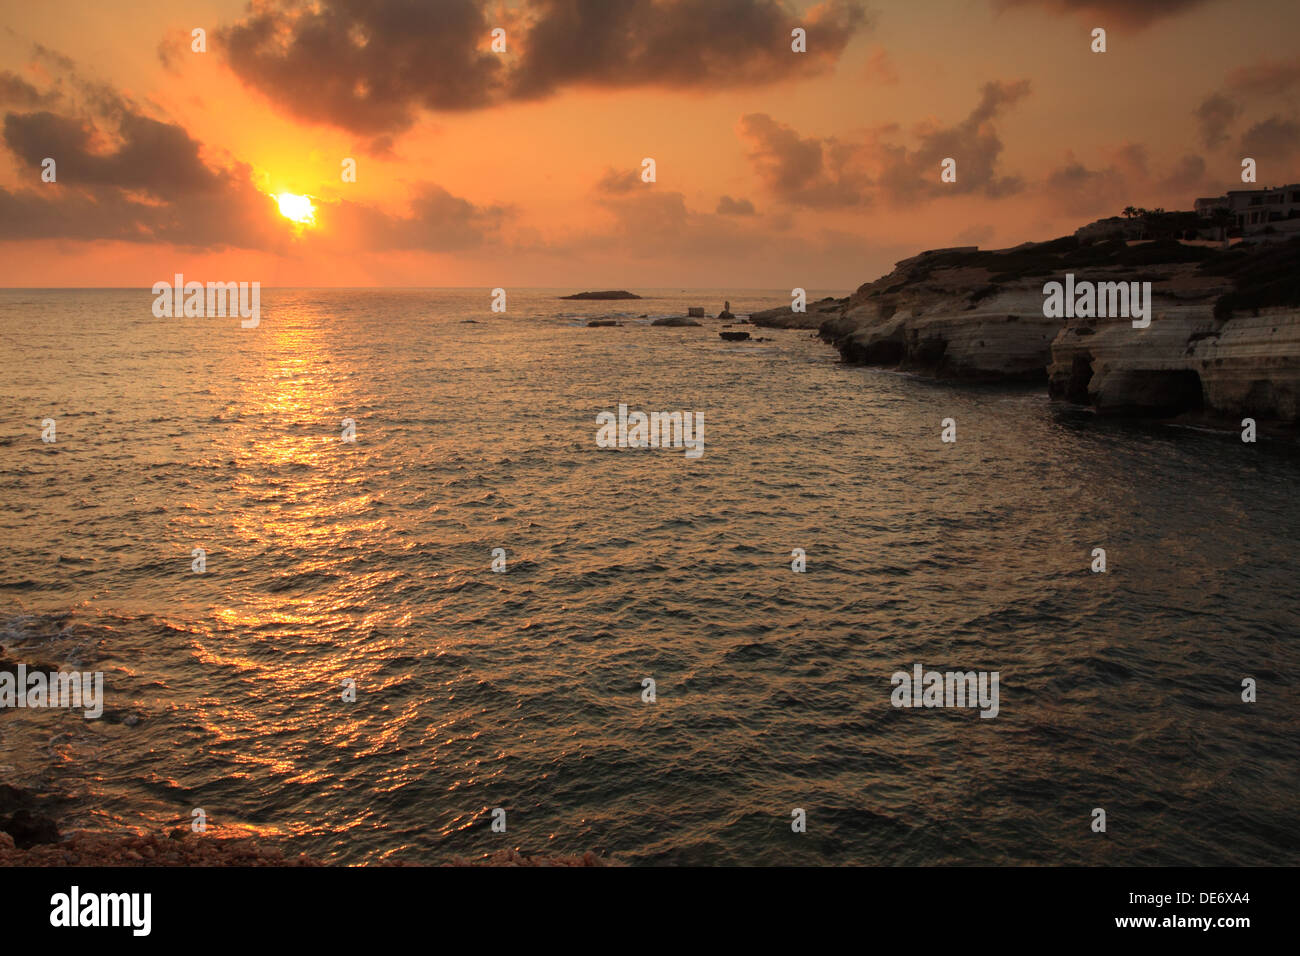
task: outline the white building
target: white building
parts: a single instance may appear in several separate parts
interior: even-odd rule
[[[1300,220],[1300,183],[1281,186],[1247,190],[1233,190],[1220,197],[1198,198],[1194,205],[1195,211],[1204,218],[1210,218],[1216,209],[1227,209],[1232,213],[1236,227],[1241,229],[1244,234],[1261,231],[1271,224],[1292,220]]]

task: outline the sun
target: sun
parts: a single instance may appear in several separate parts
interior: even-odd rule
[[[316,209],[309,196],[294,194],[285,192],[274,196],[277,202],[280,213],[287,219],[301,226],[315,225],[315,219]]]

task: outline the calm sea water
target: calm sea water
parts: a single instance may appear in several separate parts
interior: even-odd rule
[[[632,303],[560,303],[554,291],[511,292],[507,315],[490,314],[487,290],[264,290],[259,329],[228,319],[154,319],[149,291],[0,291],[0,643],[22,658],[106,674],[107,714],[97,722],[54,710],[0,712],[0,781],[63,795],[65,828],[162,828],[203,807],[212,825],[266,834],[334,862],[437,861],[514,846],[530,851],[608,853],[635,864],[1299,863],[1297,671],[1300,458],[1291,446],[1184,429],[1110,424],[1050,404],[1040,391],[962,389],[850,366],[804,331],[761,331],[771,343],[721,343],[714,328],[652,328],[638,315],[768,307],[789,300],[780,293],[666,292]],[[1000,713],[892,708],[890,675],[918,662],[928,669],[999,671]],[[706,451],[597,449],[595,416],[622,403],[641,410],[704,412]],[[595,315],[625,315],[623,328],[582,328]],[[1109,573],[1089,571],[1094,546],[1108,550]],[[1239,700],[1244,677],[1259,681],[1258,703]],[[958,442],[939,442],[942,418],[957,420]],[[507,809],[507,834],[490,832],[494,807]],[[191,572],[191,549],[207,549],[207,573]],[[1093,808],[1106,809],[1108,833],[1090,832]],[[791,549],[806,549],[807,573],[791,572]],[[657,681],[657,703],[641,702],[643,677]],[[794,807],[807,810],[807,834],[790,829]],[[356,420],[356,443],[339,441],[343,418]],[[56,443],[40,441],[42,419],[56,419]],[[492,573],[492,549],[505,548],[508,571]],[[344,679],[356,680],[357,702],[340,700]]]

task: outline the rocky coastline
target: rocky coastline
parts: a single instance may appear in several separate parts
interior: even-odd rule
[[[1244,416],[1291,429],[1300,419],[1300,240],[1228,249],[1173,240],[1087,242],[1069,237],[986,252],[973,247],[932,250],[900,261],[888,275],[862,285],[848,298],[819,300],[799,314],[787,307],[751,314],[755,326],[813,329],[849,363],[888,367],[958,382],[1045,384],[1054,399],[1087,406],[1104,415],[1157,418],[1194,418],[1236,425]],[[1139,329],[1129,316],[1052,318],[1044,315],[1044,284],[1071,275],[1097,283],[1149,283],[1150,322]]]

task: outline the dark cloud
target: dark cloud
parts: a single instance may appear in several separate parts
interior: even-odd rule
[[[48,184],[37,187],[12,191],[0,188],[0,241],[57,238],[79,240],[118,240],[136,242],[158,242],[191,248],[211,249],[228,247],[273,249],[285,246],[288,237],[273,229],[275,202],[247,185],[233,185],[228,193],[177,197],[165,204],[142,202],[125,190],[100,188],[91,190],[70,189]]]
[[[528,98],[548,94],[573,84],[618,87],[643,85],[688,88],[734,87],[818,73],[835,62],[854,33],[867,22],[861,5],[850,0],[827,0],[801,15],[779,0],[562,0],[533,0],[528,4],[531,24],[523,44],[524,52],[509,81],[510,95]],[[807,53],[792,53],[792,29],[802,27],[807,33]]]
[[[1049,172],[1045,184],[1045,191],[1053,210],[1072,216],[1097,216],[1116,213],[1124,204],[1123,200],[1127,195],[1122,175],[1113,167],[1093,170],[1071,156],[1064,165]]]
[[[1242,136],[1241,147],[1244,155],[1255,159],[1261,167],[1267,167],[1270,160],[1276,161],[1289,158],[1295,154],[1300,143],[1300,122],[1275,115],[1250,127]]]
[[[223,186],[222,177],[207,167],[199,157],[199,144],[177,125],[160,122],[130,111],[123,112],[114,131],[121,143],[116,150],[104,153],[93,148],[96,132],[85,120],[44,111],[35,113],[9,113],[4,117],[3,136],[6,147],[27,166],[38,170],[44,157],[55,158],[59,182],[79,186],[112,186],[124,189],[140,189],[162,198],[191,192],[212,191]]]
[[[73,73],[75,69],[75,63],[71,58],[36,42],[33,46],[33,56],[35,60],[48,66],[57,71],[65,73]]]
[[[920,198],[977,193],[994,199],[1018,193],[1023,185],[1019,178],[998,175],[997,165],[1003,146],[993,121],[1030,93],[1028,79],[1011,83],[991,82],[984,85],[979,102],[965,119],[952,126],[921,129],[918,147],[912,151],[900,146],[880,145],[885,164],[878,178],[879,188],[893,200],[905,202]],[[956,160],[956,183],[940,182],[941,164],[946,157]]]
[[[164,242],[196,248],[239,247],[271,248],[284,241],[283,231],[274,230],[275,202],[252,187],[246,165],[214,170],[200,158],[200,146],[181,126],[147,117],[108,86],[72,79],[84,95],[80,106],[69,103],[66,111],[7,112],[2,123],[4,145],[26,170],[32,188],[0,191],[0,239],[64,238]],[[55,160],[56,181],[48,184],[40,180],[44,158]]]
[[[596,187],[599,192],[610,195],[626,194],[648,185],[641,180],[641,172],[639,168],[635,169],[619,170],[608,168],[598,182]]]
[[[1232,126],[1239,121],[1243,122],[1247,111],[1243,101],[1259,107],[1262,98],[1272,98],[1274,106],[1282,106],[1282,112],[1273,114],[1249,127],[1234,144],[1234,150],[1255,158],[1288,159],[1297,152],[1297,134],[1300,130],[1300,116],[1297,112],[1293,93],[1300,90],[1300,59],[1285,61],[1265,60],[1233,70],[1227,75],[1225,91],[1212,93],[1203,100],[1194,113],[1199,122],[1202,140],[1207,148],[1214,148],[1230,142]]]
[[[1069,154],[1064,164],[1050,172],[1041,187],[1045,206],[1055,212],[1075,216],[1117,216],[1126,205],[1153,207],[1163,205],[1169,209],[1189,209],[1195,197],[1203,194],[1207,186],[1205,160],[1194,154],[1183,155],[1168,171],[1153,171],[1150,167],[1146,147],[1128,142],[1110,151],[1109,161],[1097,168],[1090,168]]]
[[[994,0],[997,8],[1037,7],[1053,13],[1085,15],[1099,21],[1092,25],[1105,27],[1115,24],[1125,26],[1144,27],[1158,20],[1171,17],[1205,4],[1208,0]]]
[[[1194,112],[1199,122],[1202,143],[1208,148],[1215,148],[1228,139],[1228,128],[1242,110],[1237,103],[1223,94],[1215,93],[1205,98]]]
[[[859,159],[858,150],[833,138],[800,137],[796,130],[763,113],[743,115],[738,124],[739,135],[751,144],[750,157],[760,178],[772,193],[785,202],[814,207],[854,206],[866,201],[869,179],[861,168],[853,164]]]
[[[182,58],[187,54],[192,52],[193,37],[191,31],[180,28],[176,28],[166,32],[156,48],[156,52],[160,65],[168,72],[174,75],[180,72],[179,68]]]
[[[25,109],[53,105],[59,98],[58,92],[42,92],[15,73],[7,71],[0,71],[0,107],[14,107]]]
[[[752,216],[756,214],[755,207],[750,200],[743,198],[735,199],[728,195],[722,195],[717,205],[716,213],[720,215],[743,216]]]
[[[31,188],[0,191],[0,241],[50,238],[166,243],[191,248],[247,248],[286,252],[293,234],[278,213],[275,200],[254,187],[251,168],[239,163],[218,169],[203,160],[201,144],[178,125],[149,117],[109,87],[76,81],[86,100],[70,112],[8,112],[3,118],[3,145],[29,172]],[[344,244],[367,249],[418,249],[437,252],[473,248],[494,237],[509,211],[496,207],[481,208],[434,184],[417,187],[406,215],[392,215],[360,203],[316,201],[321,231],[304,233],[298,243]],[[40,181],[41,163],[46,156],[55,159],[57,178],[53,184]]]
[[[1186,154],[1176,164],[1158,183],[1158,188],[1164,193],[1186,196],[1183,206],[1190,207],[1190,200],[1201,193],[1206,182],[1207,166],[1205,160],[1200,155]]]
[[[397,0],[357,3],[346,0],[328,0],[310,7],[297,3],[265,4],[244,20],[218,32],[231,67],[241,79],[296,116],[370,135],[409,127],[419,109],[464,110],[488,105],[503,82],[504,58],[476,47],[476,40],[486,40],[494,24],[485,15],[484,4],[473,0],[444,0],[431,4]]]
[[[1024,186],[1019,178],[998,175],[997,165],[1003,146],[993,121],[1029,93],[1028,80],[1011,83],[991,82],[982,87],[980,100],[966,118],[951,126],[924,125],[915,131],[917,145],[913,149],[890,141],[898,134],[898,126],[882,127],[867,141],[801,137],[796,130],[763,114],[749,114],[741,118],[737,132],[753,146],[749,155],[766,187],[779,198],[792,204],[816,207],[847,207],[883,200],[893,203],[911,203],[941,196],[979,194],[995,199],[1016,193]],[[941,183],[941,163],[950,157],[956,161],[956,182]]]
[[[508,100],[535,99],[575,86],[705,89],[750,85],[821,73],[833,64],[868,18],[857,0],[826,0],[800,14],[783,0],[525,0],[519,8],[499,8],[489,0],[444,0],[432,5],[403,0],[325,0],[313,5],[273,0],[218,34],[234,73],[297,117],[368,134],[399,131],[411,126],[420,110],[469,110]],[[499,25],[507,30],[508,55],[489,52],[490,31]],[[791,52],[791,30],[798,25],[807,31],[807,53]]]
[[[373,207],[347,201],[335,203],[318,203],[317,220],[322,229],[319,240],[332,242],[339,239],[372,250],[418,250],[430,252],[451,252],[472,249],[497,239],[501,225],[508,216],[508,211],[501,207],[480,207],[433,184],[422,184],[415,192],[408,215],[391,215]]]

